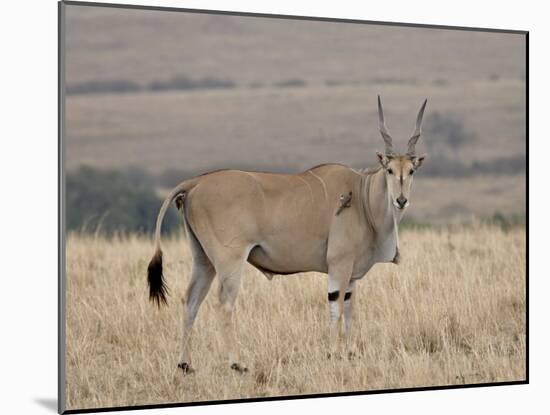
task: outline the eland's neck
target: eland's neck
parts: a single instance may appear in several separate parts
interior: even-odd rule
[[[378,239],[388,236],[393,233],[397,236],[398,225],[403,216],[402,212],[397,212],[393,205],[388,189],[385,173],[383,169],[379,170],[366,176],[363,195],[367,219],[371,224],[374,229]]]

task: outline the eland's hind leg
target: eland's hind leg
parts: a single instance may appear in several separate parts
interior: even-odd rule
[[[193,372],[189,352],[191,341],[193,326],[195,320],[200,306],[208,292],[215,275],[215,269],[200,247],[195,247],[199,249],[193,249],[193,260],[191,280],[188,287],[183,303],[183,323],[181,341],[181,351],[180,360],[178,366],[185,373],[189,373]]]
[[[240,355],[237,342],[233,317],[236,301],[240,286],[246,255],[227,262],[217,270],[218,276],[220,280],[219,301],[220,301],[221,320],[223,327],[223,334],[227,351],[230,367],[240,373],[249,371],[241,362]]]

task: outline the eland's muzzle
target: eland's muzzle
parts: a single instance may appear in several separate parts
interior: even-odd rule
[[[404,209],[407,205],[408,207],[408,200],[402,195],[398,197],[396,201],[397,205],[397,207],[400,209]]]

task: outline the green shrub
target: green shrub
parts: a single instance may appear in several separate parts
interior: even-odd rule
[[[66,216],[67,230],[74,230],[93,233],[98,232],[110,235],[114,233],[138,233],[149,234],[154,232],[155,222],[162,200],[156,194],[152,179],[145,171],[134,169],[124,172],[99,170],[89,167],[82,167],[76,171],[68,173],[66,177]],[[169,209],[164,221],[163,230],[172,231],[178,227],[179,220],[175,209]]]

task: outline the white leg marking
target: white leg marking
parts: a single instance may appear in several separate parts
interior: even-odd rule
[[[330,323],[330,327],[333,328],[335,327],[339,319],[341,313],[340,308],[340,299],[336,298],[335,300],[329,300]],[[340,286],[338,279],[334,278],[329,275],[328,286],[328,294],[334,293],[338,293],[338,298],[342,293],[339,292]]]
[[[339,305],[338,301],[331,301],[329,302],[330,314],[330,326],[333,327],[337,324],[338,318],[340,313],[339,312]]]

